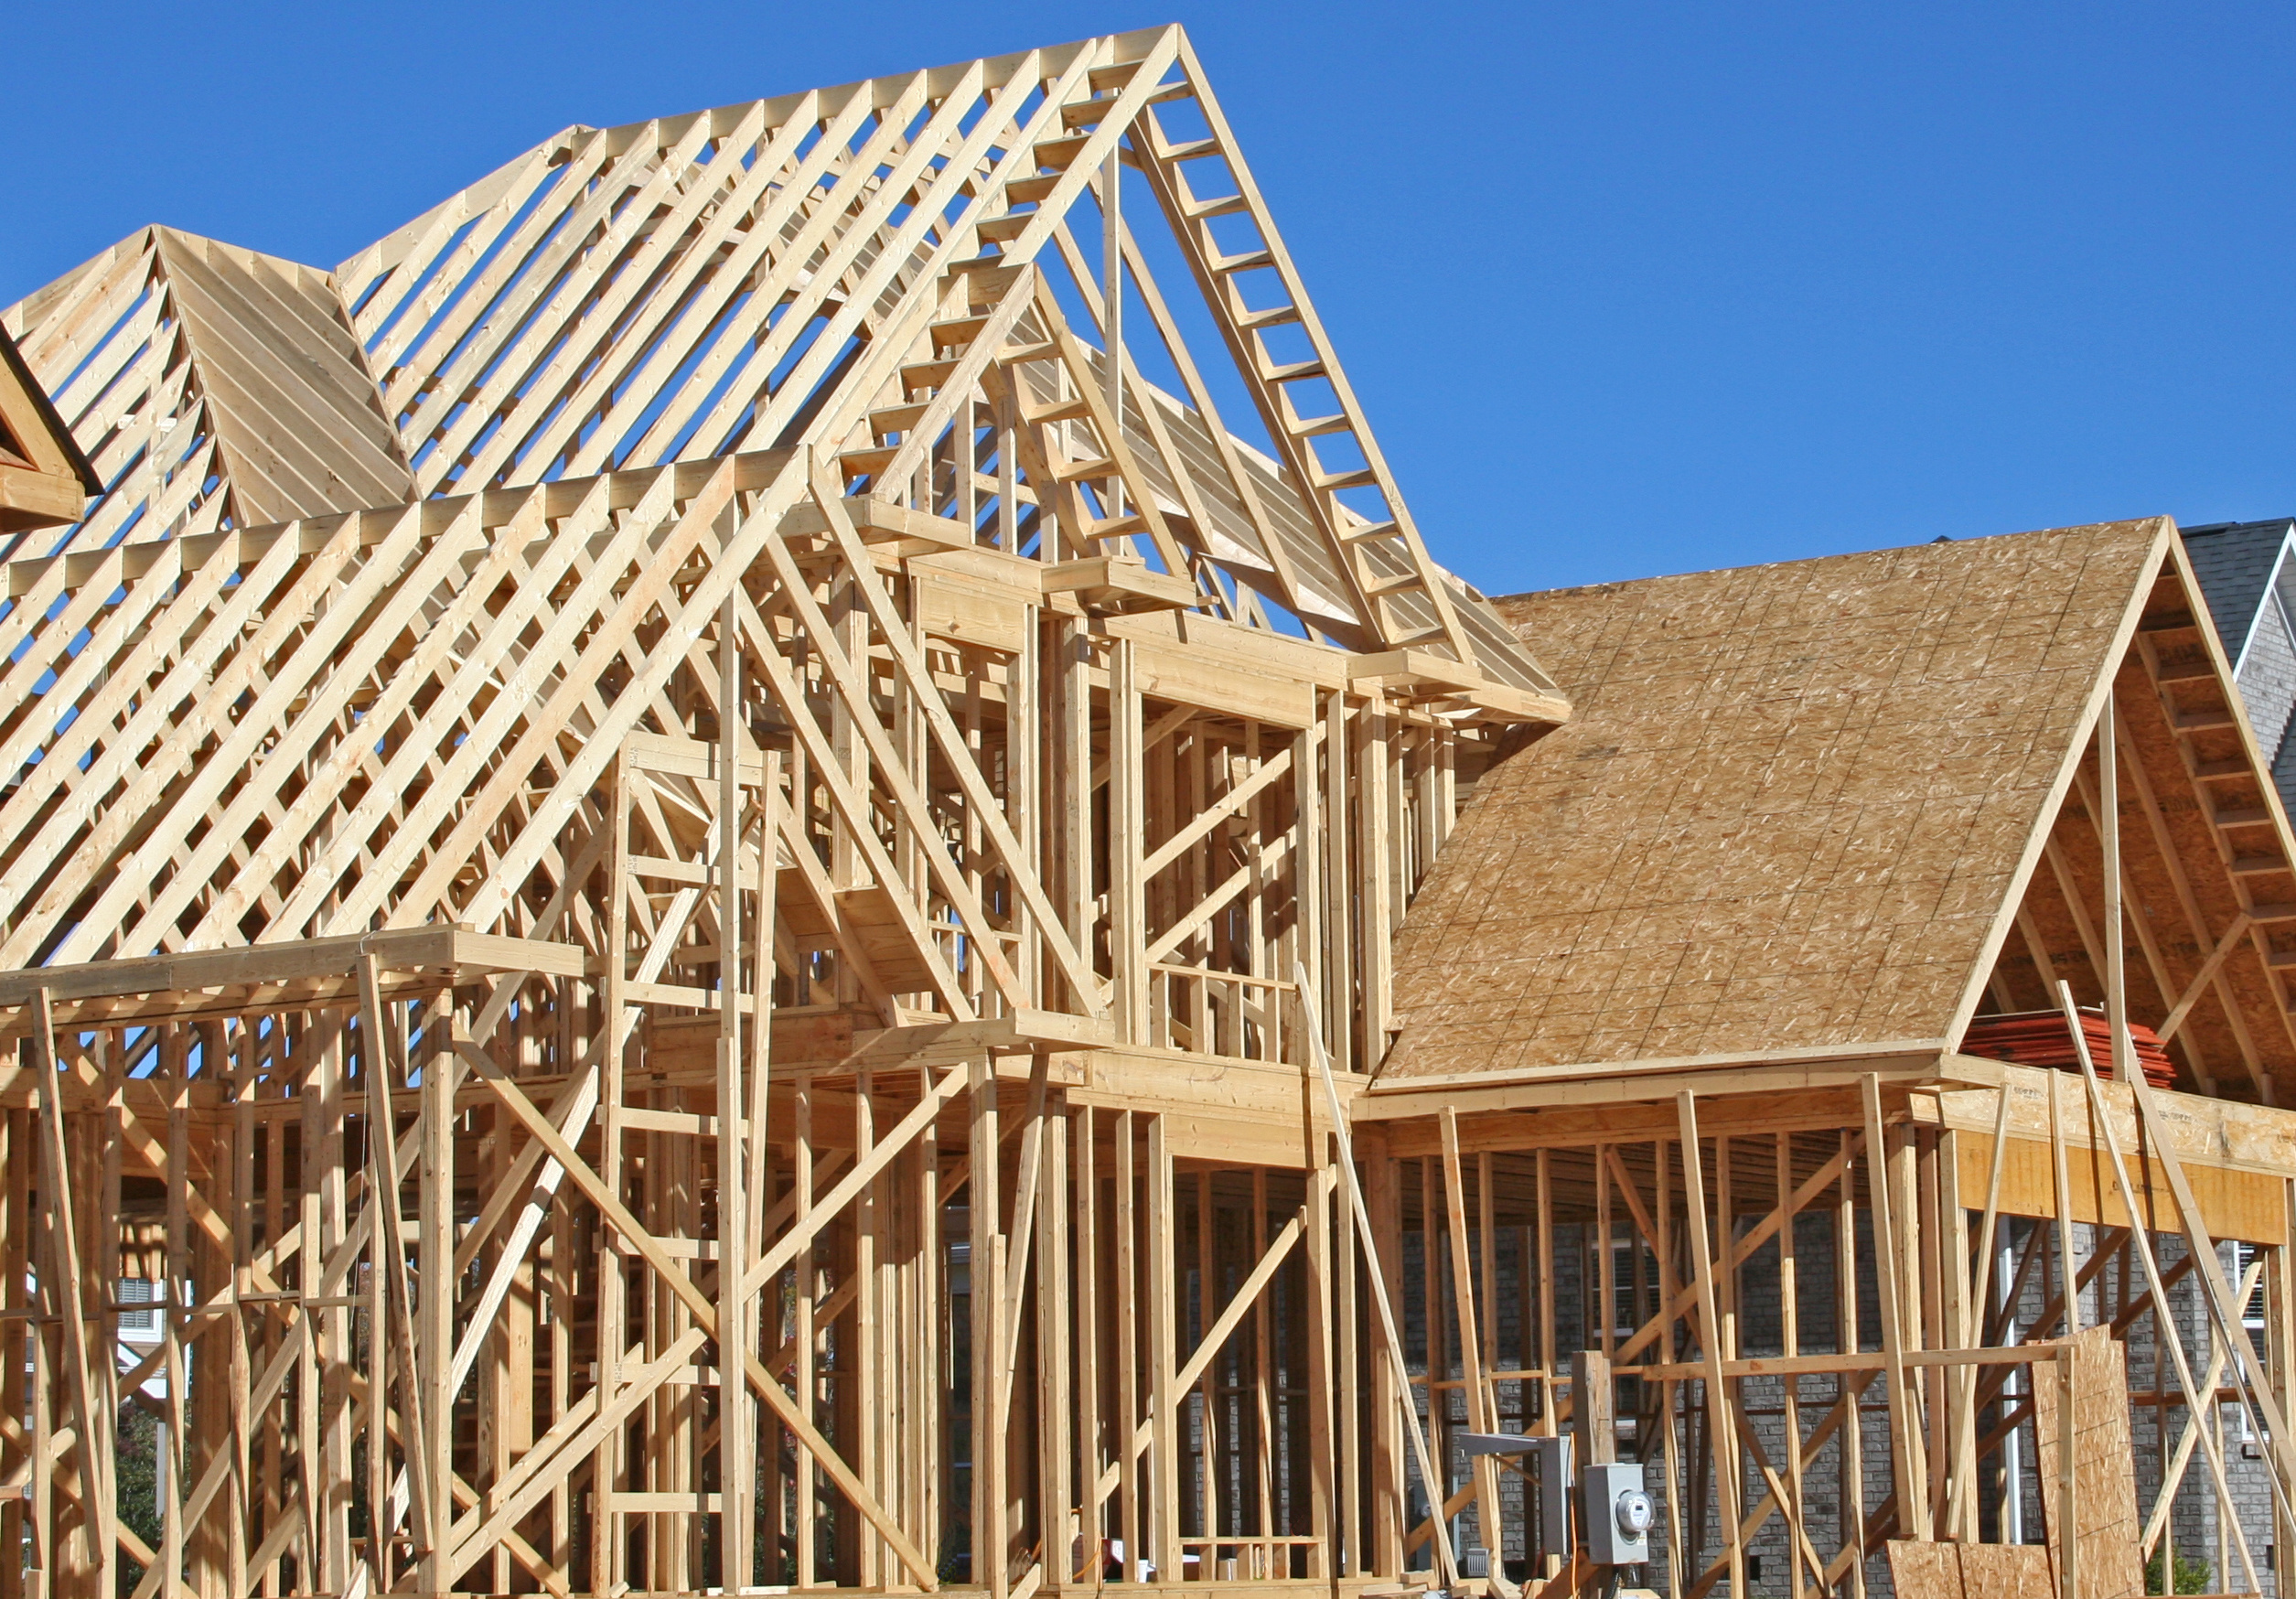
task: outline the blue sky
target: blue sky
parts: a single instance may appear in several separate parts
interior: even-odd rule
[[[162,221],[326,266],[568,123],[607,124],[1172,19],[1186,23],[1413,509],[1438,557],[1494,593],[2161,512],[2194,522],[2294,512],[2296,123],[2284,93],[2296,60],[2296,9],[2258,5],[1283,5],[695,3],[671,8],[560,3],[221,7],[38,6],[15,18],[0,133],[14,159],[0,228],[0,304],[16,298],[145,222]]]

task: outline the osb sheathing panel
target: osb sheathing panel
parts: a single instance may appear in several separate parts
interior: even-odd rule
[[[2126,1599],[2143,1594],[2140,1524],[2137,1511],[2124,1347],[2102,1326],[2090,1328],[2072,1339],[2075,1368],[2074,1423],[2076,1538],[2076,1587],[2083,1599]],[[2058,1558],[2061,1532],[2056,1372],[2042,1367],[2034,1369],[2035,1430],[2038,1440],[2039,1471],[2051,1559]]]
[[[2038,1546],[1999,1544],[1956,1544],[1965,1599],[2054,1599],[2057,1592],[2047,1551]]]
[[[2039,1546],[1931,1542],[1894,1540],[1887,1544],[1887,1558],[1896,1599],[2054,1599],[2055,1591],[2048,1551]]]
[[[1892,1539],[1886,1546],[1886,1558],[1895,1599],[1964,1599],[1961,1571],[1956,1545]]]
[[[163,227],[155,231],[157,256],[194,356],[202,392],[218,414],[218,429],[245,523],[252,525],[408,501],[416,497],[413,480],[329,278],[314,269]]]
[[[2151,519],[1518,596],[1498,603],[1518,631],[1536,637],[1578,709],[1573,721],[1486,775],[1409,914],[1397,950],[1397,999],[1405,1024],[1383,1073],[1389,1079],[1593,1063],[1943,1039],[2107,669],[2114,640],[2170,534],[2165,520]]]

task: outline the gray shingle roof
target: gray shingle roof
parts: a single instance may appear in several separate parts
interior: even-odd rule
[[[2180,530],[2217,629],[2237,671],[2238,688],[2284,807],[2296,815],[2296,637],[2291,635],[2285,604],[2296,597],[2296,574],[2281,571],[2283,553],[2296,531],[2296,519],[2283,517],[2254,521],[2205,525]],[[2269,605],[2269,589],[2277,582],[2284,605]]]
[[[2296,525],[2296,519],[2283,517],[2253,521],[2210,524],[2181,529],[2185,543],[2228,656],[2237,664],[2265,597],[2282,549]]]

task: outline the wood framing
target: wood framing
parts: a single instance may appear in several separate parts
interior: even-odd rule
[[[155,227],[0,314],[56,402],[48,438],[95,463],[52,539],[6,551],[0,864],[0,1132],[18,1175],[0,1222],[15,1263],[0,1330],[26,1420],[0,1426],[0,1517],[28,1550],[0,1594],[671,1592],[715,1587],[1038,1590],[1219,1578],[1250,1587],[1371,1579],[1355,1468],[1362,1247],[1336,1210],[1331,1117],[1303,1096],[1318,1049],[1350,1096],[1385,1049],[1390,930],[1454,819],[1459,779],[1569,710],[1486,601],[1434,564],[1185,35],[1171,27],[553,139],[328,273]],[[156,1537],[120,1505],[122,1407],[160,1422]],[[160,1350],[123,1356],[123,1315],[156,1321]]]
[[[549,139],[328,272],[152,227],[0,313],[0,1599],[967,1591],[1005,1599],[1109,1588],[1398,1599],[1422,1593],[1596,1599],[1631,1580],[1557,1538],[1495,1433],[1572,1440],[1584,1465],[1643,1466],[1657,1520],[1639,1587],[1671,1598],[2134,1593],[2147,1551],[2193,1559],[2203,1497],[2219,1583],[2262,1590],[2253,1491],[2295,1519],[2296,1444],[2285,1433],[2296,1080],[2296,850],[2171,523],[2116,523],[1491,602],[1434,562],[1185,32],[1165,27]],[[2065,1068],[1989,1057],[1987,1025],[2027,1012],[2065,1031]]]
[[[0,324],[0,534],[12,535],[48,527],[68,526],[81,520],[89,497],[103,493],[103,485],[5,328]]]

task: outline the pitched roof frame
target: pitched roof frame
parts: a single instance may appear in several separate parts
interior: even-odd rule
[[[158,236],[124,245],[4,314],[27,332],[45,368],[74,387],[75,426],[134,474],[69,545],[192,533],[413,498],[801,445],[831,454],[915,443],[914,386],[948,331],[928,327],[960,276],[1029,263],[1044,274],[1076,339],[1051,406],[1070,405],[1099,372],[1102,414],[1057,416],[1068,479],[1046,484],[1000,460],[990,376],[932,413],[931,472],[869,483],[868,493],[1033,545],[1046,495],[1103,526],[1046,546],[1133,560],[1195,585],[1194,607],[1396,656],[1377,675],[1432,700],[1512,690],[1525,714],[1555,702],[1551,683],[1477,595],[1434,565],[1186,35],[1176,25],[608,129],[571,127],[326,274],[257,261],[256,276],[306,275],[332,287],[336,315],[274,314],[287,349],[243,334],[220,352],[182,321],[179,292],[155,307],[137,295],[166,274]],[[245,389],[244,370],[308,368],[331,380],[352,345],[398,440],[387,472],[361,476],[367,418],[304,404],[295,424],[231,430],[209,390]],[[1230,432],[1136,231],[1159,218],[1267,438],[1264,450]],[[282,478],[263,451],[302,438],[328,467],[264,498],[241,478]],[[867,424],[833,437],[821,424],[829,392],[855,382],[878,392]],[[905,344],[917,351],[896,374],[864,358]],[[1126,302],[1146,313],[1147,341],[1125,339]],[[156,416],[178,423],[172,440],[136,433]],[[1151,354],[1186,398],[1145,375]],[[1169,538],[1128,519],[1161,518]]]
[[[847,737],[878,714],[866,668],[842,682],[799,588],[893,563],[920,650],[960,650],[964,672],[1010,680],[1034,627],[1078,627],[1104,677],[1134,649],[1137,696],[1304,730],[1321,695],[1376,703],[1438,741],[1458,722],[1555,721],[1569,709],[1488,605],[1355,508],[1364,485],[1315,481],[1227,431],[1118,204],[1121,165],[1227,157],[1219,141],[1175,145],[1151,113],[1207,99],[1173,28],[618,129],[568,131],[330,274],[151,229],[10,310],[116,488],[50,556],[0,563],[12,605],[0,625],[0,965],[33,965],[438,921],[527,930],[581,910],[601,778],[631,736],[697,737],[694,655],[735,620],[759,671],[803,707],[844,693]],[[895,807],[914,864],[946,864],[925,812],[945,800],[906,746],[872,759],[843,825],[856,841]],[[946,906],[984,951],[1009,934],[956,885],[917,881],[894,900]],[[1219,891],[1126,956],[1188,958],[1233,889]],[[1256,198],[1166,178],[1190,207],[1259,226]],[[1121,335],[1129,299],[1179,376],[1160,387]],[[1091,259],[1092,224],[1134,270],[1117,295]],[[1261,373],[1272,413],[1297,414],[1300,373]],[[878,617],[872,661],[901,658],[907,637]],[[813,911],[863,962],[845,907]],[[1376,573],[1382,591],[1358,610],[1349,573]],[[302,514],[250,527],[269,495]],[[1227,292],[1243,269],[1216,261],[1206,271]],[[651,450],[649,465],[571,472]]]
[[[0,316],[0,326],[19,327],[27,363],[40,373],[100,480],[95,499],[58,549],[95,549],[115,541],[188,536],[413,499],[413,486],[327,274],[312,268],[159,226],[144,230]],[[48,553],[18,541],[5,554]]]
[[[1516,602],[1565,653],[1576,720],[1488,773],[1407,919],[1398,949],[1398,1005],[1406,1022],[1382,1076],[1381,1094],[1447,1093],[1598,1079],[1763,1064],[1812,1073],[1857,1058],[1937,1071],[1979,1012],[2053,1007],[2059,975],[2091,1004],[2107,992],[2096,734],[2104,706],[2116,703],[2129,1003],[2134,1021],[2173,1029],[2181,1068],[2200,1090],[2270,1103],[2296,1097],[2296,848],[2183,545],[2165,518],[1535,596]]]
[[[2096,711],[2113,703],[2128,943],[2124,981],[2133,1020],[2167,1031],[2183,1069],[2200,1091],[2276,1105],[2296,1098],[2296,844],[2185,546],[2172,540],[2149,590],[2132,610],[2132,632]],[[2023,886],[2001,923],[1999,952],[1964,1001],[1969,1012],[2055,1007],[2055,980],[2069,977],[2082,1003],[2101,1003],[2107,992],[2098,735],[2094,720],[2051,823],[2033,838]]]

